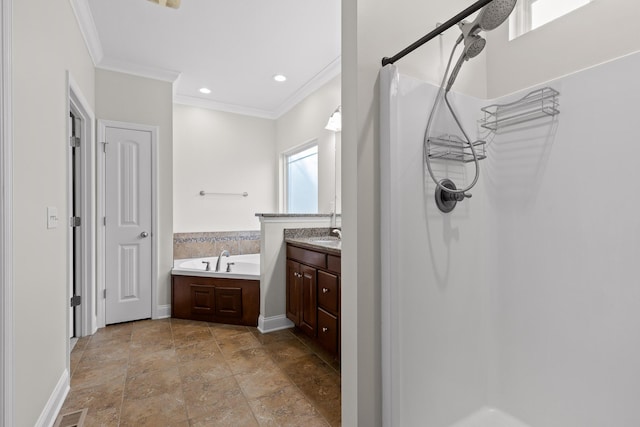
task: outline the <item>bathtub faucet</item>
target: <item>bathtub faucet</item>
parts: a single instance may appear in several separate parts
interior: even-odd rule
[[[223,256],[229,257],[230,255],[229,251],[227,250],[223,250],[218,258],[216,263],[215,272],[219,272],[220,270],[220,262]]]

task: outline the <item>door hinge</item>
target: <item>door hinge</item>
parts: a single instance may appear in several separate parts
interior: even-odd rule
[[[103,152],[106,153],[106,149],[108,142],[102,142],[103,146]]]
[[[81,218],[75,216],[70,218],[70,226],[73,227],[77,227],[81,226]]]
[[[79,295],[75,295],[71,298],[70,305],[71,307],[75,307],[80,305],[81,303],[81,296]]]
[[[71,136],[70,139],[70,146],[73,148],[80,148],[80,145],[81,141],[80,137],[75,136]]]
[[[103,225],[106,226],[107,224],[106,217],[107,216],[103,217]]]
[[[105,288],[103,291],[103,298],[107,299],[106,298],[107,291]]]

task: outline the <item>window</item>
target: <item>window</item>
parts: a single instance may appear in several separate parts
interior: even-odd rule
[[[318,213],[318,147],[316,142],[291,152],[285,154],[285,181],[286,209],[288,213]]]
[[[514,12],[510,19],[510,33],[509,38],[512,40],[530,31],[573,11],[591,2],[593,0],[519,0]]]

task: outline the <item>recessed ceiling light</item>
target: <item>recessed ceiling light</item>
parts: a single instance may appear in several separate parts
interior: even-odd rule
[[[277,74],[273,76],[273,79],[277,82],[283,82],[287,80],[287,77],[281,74]]]
[[[200,92],[204,94],[210,94],[211,92],[211,90],[205,87],[201,88],[200,87],[199,92]]]

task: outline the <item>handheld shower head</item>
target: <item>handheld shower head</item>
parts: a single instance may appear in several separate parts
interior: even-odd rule
[[[494,0],[483,8],[482,8],[477,16],[471,23],[463,21],[460,26],[464,36],[472,35],[476,35],[481,31],[491,31],[499,26],[509,17],[515,6],[517,0]]]
[[[506,20],[513,10],[517,0],[494,0],[482,8],[477,16],[471,23],[464,21],[460,22],[459,25],[462,32],[461,36],[464,40],[465,48],[454,68],[446,86],[446,91],[450,90],[464,61],[477,56],[484,48],[487,41],[477,34],[481,31],[489,31],[498,27]]]
[[[480,54],[484,48],[486,44],[486,40],[478,35],[471,35],[464,38],[464,42],[465,46],[463,51],[456,64],[447,83],[446,89],[447,93],[451,88],[456,79],[459,72],[464,62]]]
[[[464,42],[465,46],[463,52],[467,60],[476,56],[481,53],[484,48],[486,44],[486,40],[480,36],[476,35],[470,36],[465,38]]]

